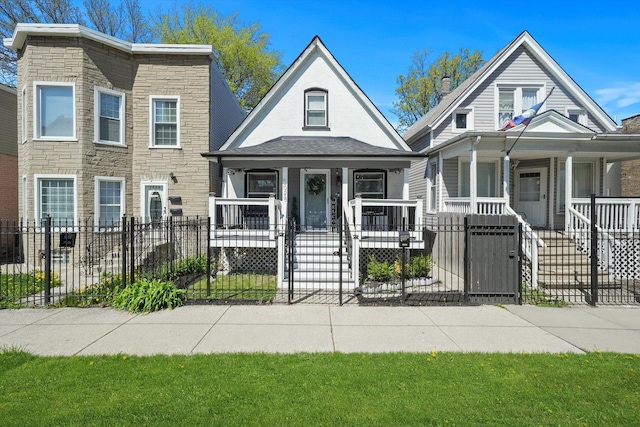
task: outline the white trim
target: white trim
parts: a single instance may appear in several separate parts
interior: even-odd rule
[[[15,51],[21,49],[29,35],[44,36],[67,37],[81,37],[95,41],[128,53],[141,54],[165,54],[188,55],[205,55],[213,59],[216,53],[211,45],[177,44],[155,44],[131,43],[88,28],[77,24],[34,24],[18,23],[12,37],[4,39],[4,46]]]
[[[537,89],[536,100],[536,104],[542,101],[546,95],[546,82],[527,82],[525,83],[517,81],[494,81],[494,129],[500,129],[505,124],[499,122],[499,94],[501,89],[510,89],[514,90],[514,105],[513,118],[523,113],[524,109],[522,105],[523,94],[522,93],[523,89]],[[541,107],[537,114],[540,114],[546,111],[546,103],[541,106]]]
[[[147,206],[146,207],[145,186],[162,186],[163,195],[164,199],[162,201],[163,213],[162,218],[165,219],[168,215],[167,211],[168,199],[168,181],[143,180],[140,184],[140,216],[144,224],[147,218],[146,214]]]
[[[571,157],[572,176],[576,164],[592,164],[592,180],[591,187],[595,194],[599,194],[600,180],[600,173],[599,160],[587,160],[573,157],[572,152],[566,157]],[[562,213],[566,212],[567,198],[567,188],[572,192],[573,181],[568,184],[566,169],[565,172],[565,180],[564,184],[565,188],[565,210],[560,210],[560,188],[557,184],[561,182],[559,181],[561,166],[563,165],[562,161],[564,160],[564,164],[566,168],[566,159],[557,158],[557,163],[558,171],[556,196],[555,200],[556,204],[556,209],[555,213]],[[571,195],[571,199],[576,198],[575,195]]]
[[[39,226],[37,222],[41,220],[40,185],[39,184],[41,180],[46,179],[73,180],[74,201],[74,205],[73,209],[74,213],[74,227],[77,227],[78,223],[78,202],[77,179],[77,175],[69,174],[34,174],[34,219],[36,222],[36,226]]]
[[[517,208],[520,203],[527,203],[520,200],[520,178],[521,174],[532,173],[540,173],[540,200],[536,203],[542,204],[544,208],[541,212],[543,217],[542,219],[542,223],[536,224],[531,224],[531,217],[528,215],[524,215],[531,226],[540,227],[547,225],[548,221],[547,215],[548,211],[546,207],[548,199],[548,176],[546,167],[526,167],[522,168],[518,168],[514,172],[514,178],[515,184],[514,193],[514,209],[518,214],[527,213]],[[528,202],[532,204],[536,202]]]
[[[304,128],[319,128],[328,127],[328,91],[323,89],[312,89],[304,91]],[[309,104],[309,96],[323,96],[323,110],[313,110],[308,108]],[[310,124],[308,113],[311,111],[324,111],[324,124]]]
[[[459,108],[453,111],[451,115],[451,129],[452,133],[457,134],[469,131],[473,131],[475,129],[474,122],[474,107],[469,107],[467,108]],[[466,128],[457,128],[456,118],[457,114],[466,114],[467,118],[466,119]]]
[[[27,128],[28,130],[27,121],[28,112],[27,107],[27,87],[26,85],[22,87],[21,94],[21,141],[23,144],[27,142]]]
[[[125,123],[126,117],[126,95],[122,92],[97,86],[94,86],[94,143],[117,146],[126,146],[126,127]],[[100,139],[100,114],[101,108],[100,95],[102,94],[110,95],[120,98],[119,118],[120,122],[120,142],[103,140]]]
[[[61,82],[39,81],[33,81],[33,141],[68,141],[77,142],[77,120],[76,97],[76,86],[75,82]],[[73,135],[69,137],[57,136],[41,136],[39,127],[40,127],[41,120],[39,88],[42,87],[57,87],[55,86],[66,87],[72,87],[72,93],[73,129]]]
[[[94,223],[96,227],[100,227],[100,182],[119,182],[121,185],[120,218],[124,216],[126,211],[126,181],[124,177],[94,176]],[[110,230],[117,227],[103,227],[103,229],[109,228]]]
[[[438,208],[438,201],[437,197],[438,193],[437,186],[438,188],[438,163],[437,159],[427,161],[427,167],[426,210],[428,212],[437,212]],[[433,198],[433,204],[432,201],[432,196]]]
[[[550,162],[549,172],[548,195],[548,221],[550,229],[554,229],[555,223],[554,217],[555,213],[556,197],[553,196],[557,193],[556,174],[556,168],[557,160],[555,157],[551,157]]]
[[[149,148],[158,149],[181,149],[180,126],[180,95],[149,95]],[[154,106],[156,101],[176,101],[176,145],[155,145],[155,110]]]
[[[578,107],[565,107],[565,114],[567,118],[570,118],[571,113],[572,114],[577,114],[579,119],[575,122],[581,125],[586,126],[588,125],[587,113],[585,109]]]
[[[481,158],[476,157],[476,176],[475,180],[472,178],[471,171],[471,153],[474,151],[470,151],[470,156],[469,160],[464,160],[462,157],[458,157],[458,176],[457,180],[458,184],[458,192],[457,190],[458,197],[470,197],[472,192],[472,187],[470,182],[469,186],[470,194],[469,196],[461,196],[462,182],[461,176],[462,168],[462,163],[469,163],[470,167],[470,181],[475,181],[476,183],[476,195],[477,193],[477,164],[486,164],[493,163],[495,166],[494,181],[495,195],[491,196],[476,196],[479,197],[500,197],[500,175],[501,171],[500,164],[500,160],[489,160]]]

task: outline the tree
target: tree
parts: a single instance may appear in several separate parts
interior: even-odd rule
[[[165,14],[161,12],[157,15],[154,30],[156,37],[164,43],[176,43],[211,44],[217,52],[215,61],[244,109],[249,112],[262,98],[275,82],[282,71],[281,52],[269,50],[270,35],[261,31],[261,25],[257,22],[245,25],[238,20],[237,14],[223,16],[209,7],[199,6],[195,8],[190,3],[179,9],[175,6],[170,12]]]
[[[440,54],[435,62],[428,64],[430,52],[426,49],[421,50],[414,53],[411,65],[406,75],[398,75],[396,93],[399,100],[393,104],[392,112],[396,114],[399,120],[397,128],[400,133],[405,131],[432,108],[436,106],[441,98],[441,91],[442,77],[450,77],[450,89],[453,90],[480,68],[485,62],[482,58],[482,52],[476,50],[470,53],[468,49],[461,48],[457,54],[446,52]]]
[[[0,0],[0,33],[1,38],[12,37],[17,23],[84,23],[82,12],[78,7],[74,6],[72,0]],[[17,54],[1,44],[0,49],[0,82],[13,86],[16,86],[17,62]]]
[[[140,5],[138,0],[122,0],[118,5],[110,0],[84,0],[84,4],[89,25],[99,31],[106,34],[135,43],[141,43],[151,42],[153,39],[149,22],[142,13]]]

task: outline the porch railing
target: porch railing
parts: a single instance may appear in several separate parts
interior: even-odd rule
[[[640,199],[636,198],[615,198],[597,198],[595,202],[596,204],[596,215],[598,219],[598,226],[603,230],[609,232],[629,232],[640,229]],[[590,199],[573,199],[571,205],[571,209],[578,213],[583,217],[590,221],[591,211],[591,203]]]
[[[591,229],[590,208],[587,209],[587,216],[577,209],[572,207],[576,205],[572,203],[572,206],[568,208],[566,214],[569,216],[567,234],[573,241],[579,251],[589,254],[591,253]],[[619,245],[619,242],[601,226],[596,223],[596,229],[598,233],[600,243],[596,249],[598,260],[598,268],[601,270],[608,270],[610,266],[610,257],[613,247]],[[580,202],[580,210],[584,211],[582,202]]]
[[[422,214],[422,199],[411,200],[393,199],[363,199],[359,197],[349,201],[351,212],[346,214],[357,230],[368,231],[396,231],[404,225],[420,226],[423,222]]]
[[[461,198],[449,198],[444,200],[445,207],[445,211],[455,213],[465,213],[469,214],[473,213],[491,215],[502,215],[505,211],[506,202],[504,198],[490,197],[480,197],[476,199],[476,205],[477,207],[476,212],[473,212],[471,203],[471,199],[467,197]]]
[[[286,218],[281,213],[283,210],[283,203],[274,196],[267,198],[223,198],[210,196],[209,205],[209,211],[213,233],[217,230],[234,230],[241,232],[244,230],[252,230],[252,235],[261,234],[267,235],[269,239],[275,239],[279,229],[283,229]]]

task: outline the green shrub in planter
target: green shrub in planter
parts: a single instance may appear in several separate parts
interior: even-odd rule
[[[140,278],[131,285],[121,290],[113,299],[111,303],[112,306],[131,312],[150,312],[168,308],[172,309],[182,305],[185,293],[185,291],[177,288],[172,282],[164,282],[156,279],[152,280],[143,278]]]
[[[430,272],[433,267],[433,263],[432,259],[430,255],[420,255],[413,258],[411,262],[410,268],[412,277],[428,277]]]
[[[367,268],[368,275],[368,279],[372,281],[377,282],[385,283],[389,282],[396,277],[394,265],[386,261],[380,262],[376,261],[375,257],[371,254]]]

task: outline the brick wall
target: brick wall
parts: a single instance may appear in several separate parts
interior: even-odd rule
[[[640,196],[640,160],[622,162],[621,171],[622,184],[621,189],[621,196],[632,196],[636,197]],[[627,133],[640,134],[640,114],[626,119],[622,120],[622,132]]]
[[[11,220],[18,219],[18,157],[0,153],[0,219],[7,220]]]

